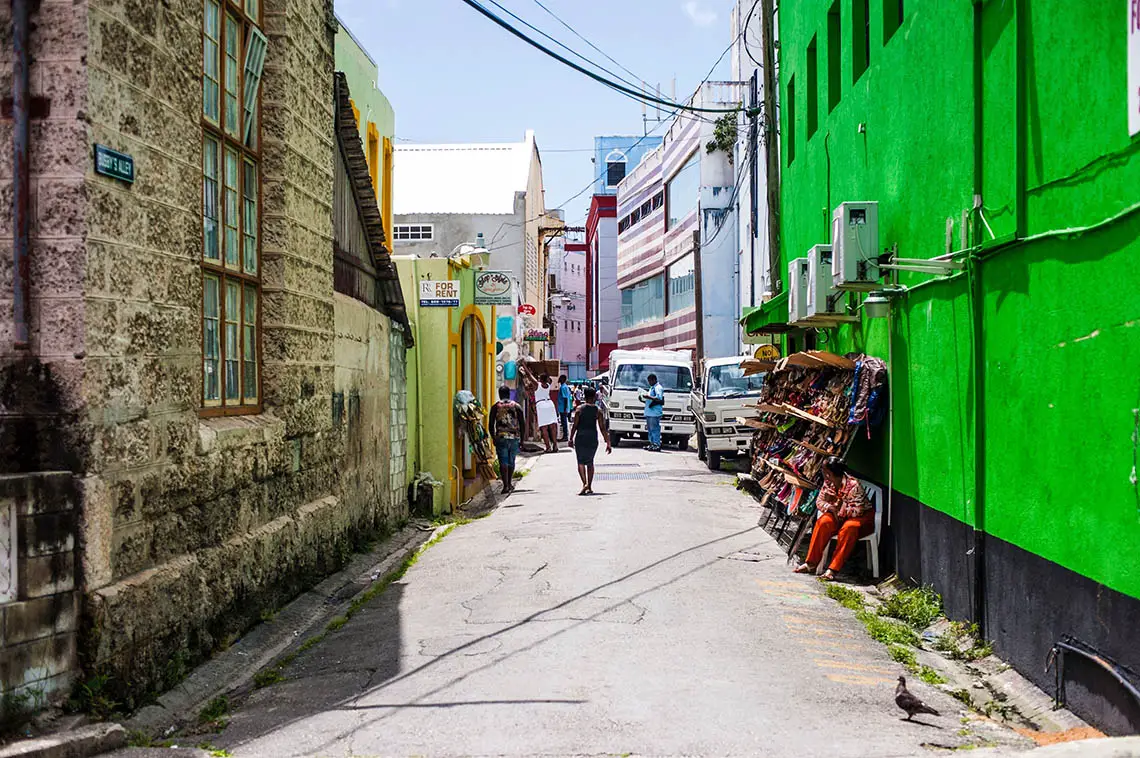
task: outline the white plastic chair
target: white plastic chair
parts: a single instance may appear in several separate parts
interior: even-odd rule
[[[879,549],[879,541],[881,529],[883,492],[879,486],[859,478],[860,483],[875,509],[874,524],[874,531],[870,535],[860,538],[859,542],[866,543],[869,562],[872,568],[872,574],[875,579],[880,578]],[[833,544],[837,538],[836,534],[828,543],[824,550],[823,556],[816,570],[816,574],[820,575],[825,571],[830,559]]]

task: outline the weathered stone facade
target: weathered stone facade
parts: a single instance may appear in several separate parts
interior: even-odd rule
[[[321,575],[338,567],[358,540],[406,516],[405,497],[394,500],[388,443],[393,428],[389,368],[403,358],[391,352],[387,317],[333,292],[332,217],[334,134],[332,90],[334,20],[331,0],[263,0],[263,24],[268,46],[261,91],[261,413],[202,418],[202,1],[151,3],[136,0],[44,1],[33,16],[33,92],[51,99],[50,117],[32,122],[32,157],[37,211],[32,248],[32,346],[21,354],[11,351],[11,126],[0,134],[0,239],[5,245],[0,261],[0,353],[1,473],[23,478],[0,487],[0,509],[10,502],[37,535],[49,513],[59,539],[39,543],[22,535],[21,550],[52,567],[48,595],[21,590],[20,601],[53,596],[52,620],[39,626],[61,663],[47,671],[53,687],[64,686],[76,647],[73,585],[82,588],[83,634],[78,645],[84,675],[106,673],[122,698],[169,686],[201,659]],[[93,173],[93,143],[133,155],[137,179],[129,185]],[[3,638],[1,688],[28,683],[13,641]],[[9,493],[30,491],[29,477],[55,471],[54,488],[70,493],[47,501]]]

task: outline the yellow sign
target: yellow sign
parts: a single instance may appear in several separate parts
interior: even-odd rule
[[[754,355],[757,360],[778,360],[780,357],[780,352],[777,346],[770,344],[766,344],[758,347]]]

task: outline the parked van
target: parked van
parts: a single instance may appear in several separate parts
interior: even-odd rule
[[[638,437],[647,439],[643,395],[648,389],[648,375],[655,374],[665,393],[661,430],[663,444],[673,443],[681,450],[687,449],[690,437],[696,432],[695,420],[690,410],[690,394],[693,388],[692,361],[690,351],[644,350],[615,350],[610,353],[608,413],[611,441],[615,446],[623,439]]]
[[[698,456],[705,461],[710,470],[718,470],[722,457],[748,453],[752,436],[754,430],[744,425],[744,419],[755,417],[757,413],[755,406],[763,383],[764,374],[745,377],[740,365],[749,355],[706,360],[701,385],[692,392],[691,409],[696,419]]]

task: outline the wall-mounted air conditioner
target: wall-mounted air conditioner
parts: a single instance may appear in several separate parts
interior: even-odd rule
[[[809,275],[809,261],[806,257],[794,259],[789,263],[788,282],[788,303],[789,313],[788,324],[794,324],[807,320],[807,303]]]
[[[832,228],[832,273],[833,285],[839,290],[869,291],[880,287],[878,260],[879,251],[877,201],[843,202],[833,211]]]
[[[809,318],[838,315],[840,297],[834,297],[834,303],[828,301],[838,292],[833,285],[832,260],[832,247],[828,245],[815,245],[808,251],[808,286],[806,302],[806,316]]]

